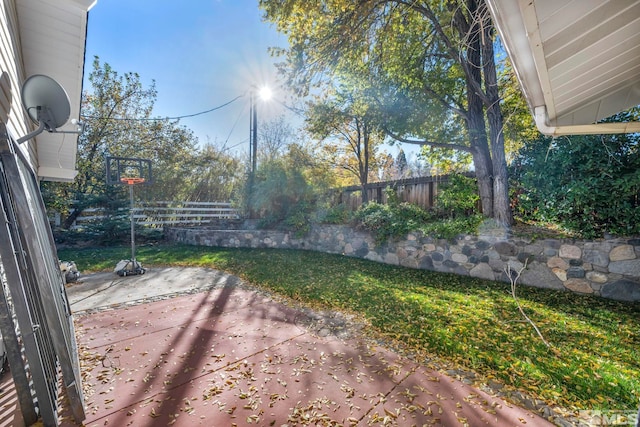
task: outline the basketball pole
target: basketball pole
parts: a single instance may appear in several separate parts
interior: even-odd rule
[[[131,258],[128,260],[122,260],[117,263],[114,272],[121,277],[132,275],[145,274],[146,270],[137,262],[136,255],[135,228],[135,205],[134,190],[133,186],[139,184],[153,184],[153,177],[151,171],[151,160],[132,157],[116,157],[106,156],[105,160],[106,178],[107,185],[123,184],[129,186],[130,210],[130,226]]]
[[[131,257],[123,268],[118,271],[118,264],[116,267],[116,271],[119,275],[124,276],[132,274],[144,274],[145,270],[136,260],[135,229],[134,200],[134,185],[144,183],[146,179],[138,177],[125,177],[120,179],[121,182],[129,186],[130,204],[130,222],[131,244]],[[128,265],[131,268],[127,269]]]
[[[135,244],[135,236],[134,213],[134,194],[133,190],[134,184],[130,182],[129,186],[130,194],[130,219],[131,225],[130,223],[131,241],[131,260],[133,264],[134,269],[136,265]]]

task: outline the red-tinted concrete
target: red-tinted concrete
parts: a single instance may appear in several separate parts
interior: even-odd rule
[[[332,336],[320,337],[313,335],[303,325],[305,314],[272,301],[260,293],[234,286],[225,286],[190,295],[76,316],[76,324],[83,368],[86,396],[87,426],[247,426],[352,425],[535,426],[552,425],[541,418],[437,372],[429,370],[385,349],[375,347],[357,338],[342,340]],[[63,426],[76,425],[67,417],[63,417]]]
[[[8,370],[0,374],[0,427],[24,427],[24,424],[19,406],[18,398],[14,383],[10,373]]]

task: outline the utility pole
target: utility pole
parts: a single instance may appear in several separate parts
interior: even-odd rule
[[[252,88],[250,95],[250,145],[251,171],[252,175],[255,174],[257,166],[257,144],[258,136],[257,132],[258,128],[257,117],[256,92],[255,88]]]

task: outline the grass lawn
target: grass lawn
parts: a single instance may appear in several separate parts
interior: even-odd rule
[[[386,265],[348,257],[312,252],[269,249],[234,249],[168,245],[137,248],[137,257],[145,267],[160,265],[211,267],[237,275],[256,286],[316,308],[336,310],[355,314],[372,326],[368,332],[407,352],[426,359],[435,356],[446,364],[476,372],[486,381],[492,379],[546,401],[572,410],[585,409],[637,410],[640,397],[640,304],[622,303],[570,293],[518,286],[518,297],[526,313],[537,325],[553,349],[547,348],[530,325],[522,318],[510,293],[509,284],[491,282],[459,276]],[[59,250],[60,260],[75,260],[81,272],[113,269],[118,260],[129,257],[129,248]]]

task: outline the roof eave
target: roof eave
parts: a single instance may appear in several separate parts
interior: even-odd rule
[[[82,82],[84,70],[87,17],[88,10],[95,4],[96,0],[25,0],[18,3],[18,17],[25,78],[35,74],[44,74],[50,76],[63,86],[67,93],[71,104],[71,118],[79,119],[82,93]],[[77,134],[58,134],[45,132],[34,138],[37,155],[38,175],[41,180],[72,181],[76,176]],[[73,130],[67,124],[62,130]]]
[[[510,58],[515,73],[539,131],[547,135],[630,133],[640,132],[640,122],[575,124],[561,125],[557,121],[558,113],[555,109],[555,105],[539,28],[535,1],[487,0],[489,9],[506,51]]]

